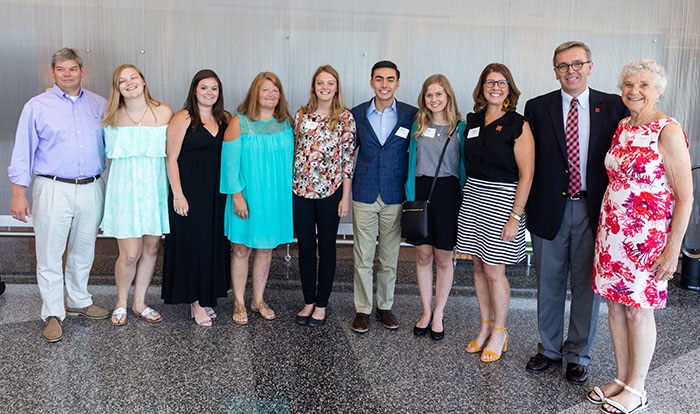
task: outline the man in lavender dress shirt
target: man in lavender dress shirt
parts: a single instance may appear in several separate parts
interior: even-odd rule
[[[63,48],[54,53],[51,63],[51,71],[55,84],[52,88],[28,101],[23,108],[17,128],[15,144],[8,172],[13,191],[11,216],[25,223],[30,216],[33,220],[37,262],[37,282],[43,302],[41,316],[45,323],[42,333],[47,342],[57,342],[63,338],[62,322],[65,316],[83,316],[93,319],[103,319],[109,316],[108,311],[94,305],[87,289],[88,280],[94,257],[95,241],[102,217],[104,197],[104,182],[99,178],[105,167],[104,146],[101,123],[106,103],[104,98],[81,88],[81,80],[84,75],[81,58],[75,49]],[[36,176],[32,190],[32,207],[30,211],[26,191],[34,174]],[[68,296],[64,303],[63,256],[67,246],[64,286]]]

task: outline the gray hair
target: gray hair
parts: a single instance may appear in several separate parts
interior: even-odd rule
[[[584,43],[580,41],[568,41],[559,45],[555,50],[553,56],[553,66],[556,66],[557,63],[556,60],[557,55],[563,51],[578,47],[583,48],[585,51],[587,60],[591,62],[591,51],[589,47]]]
[[[668,80],[666,73],[663,67],[654,60],[650,59],[642,59],[628,64],[624,66],[620,74],[618,82],[618,88],[622,89],[625,78],[629,76],[637,76],[642,73],[651,73],[654,77],[653,84],[661,96],[664,93]]]
[[[62,62],[72,60],[74,60],[79,66],[82,70],[83,64],[82,59],[79,53],[76,49],[70,48],[61,48],[52,55],[51,61],[51,65],[52,69],[55,68],[56,62]]]

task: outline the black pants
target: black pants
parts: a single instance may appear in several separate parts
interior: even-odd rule
[[[338,214],[338,206],[342,196],[342,185],[333,195],[324,199],[309,199],[293,195],[293,210],[294,228],[298,239],[299,257],[299,267],[305,304],[314,304],[318,307],[326,307],[331,293],[336,267],[336,239],[340,218]],[[317,246],[318,248],[318,273],[317,270]]]

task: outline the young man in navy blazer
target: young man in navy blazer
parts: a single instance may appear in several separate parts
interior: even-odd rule
[[[526,368],[529,372],[539,373],[554,365],[560,364],[562,359],[566,362],[566,379],[573,384],[582,385],[588,380],[589,352],[594,341],[598,317],[600,298],[592,291],[592,272],[595,238],[602,199],[608,183],[604,160],[618,123],[628,113],[619,96],[601,92],[588,88],[587,79],[592,72],[593,64],[589,47],[582,42],[572,41],[559,45],[554,53],[553,63],[555,76],[561,85],[561,89],[532,99],[526,103],[525,116],[529,120],[535,141],[535,173],[526,209],[528,229],[532,237],[538,289],[538,327],[541,341],[538,347],[538,353],[528,361]],[[569,156],[565,128],[569,113],[574,108],[578,115],[570,121],[573,137],[577,137],[578,157]],[[569,326],[566,339],[563,335],[567,280],[571,290],[571,300]],[[575,187],[570,187],[570,178],[577,176]],[[570,188],[578,188],[572,195]]]
[[[354,301],[356,312],[351,329],[358,333],[367,332],[369,320],[373,307],[373,267],[376,248],[378,252],[377,289],[377,318],[385,328],[393,330],[398,329],[399,323],[391,311],[393,303],[401,231],[400,227],[401,207],[404,197],[404,185],[407,174],[407,156],[410,129],[418,108],[395,100],[394,95],[400,84],[400,73],[396,65],[389,61],[379,61],[372,67],[370,85],[376,94],[374,98],[353,108],[352,113],[356,121],[357,137],[356,165],[352,184],[353,202],[354,264]]]

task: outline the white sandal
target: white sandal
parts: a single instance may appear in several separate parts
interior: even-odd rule
[[[608,398],[605,399],[605,403],[619,411],[619,413],[628,414],[639,413],[646,410],[649,406],[649,403],[647,399],[646,392],[640,392],[637,390],[628,386],[629,385],[624,385],[624,389],[628,391],[636,396],[640,398],[640,404],[632,409],[630,410],[628,409],[620,403]],[[600,409],[601,412],[608,414],[619,414],[616,412],[609,411],[603,404]]]
[[[150,307],[146,307],[141,313],[139,313],[132,309],[133,313],[137,316],[143,319],[149,323],[156,323],[162,321],[163,317],[156,311]]]
[[[112,317],[110,321],[113,326],[122,326],[126,324],[126,320],[127,312],[125,308],[124,307],[120,307],[115,309],[112,313]],[[115,324],[115,320],[116,318],[116,322]]]
[[[596,386],[592,391],[586,394],[588,401],[596,405],[602,405],[607,397],[604,394],[601,388]],[[626,384],[617,378],[612,381],[625,388]],[[594,400],[596,399],[591,398],[591,392],[592,392],[599,397],[599,400]]]

